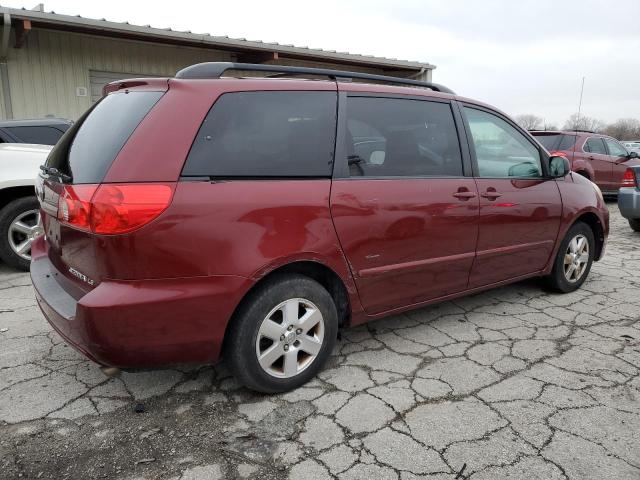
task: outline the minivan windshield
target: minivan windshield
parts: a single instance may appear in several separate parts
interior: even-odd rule
[[[47,166],[56,168],[62,173],[71,177],[74,184],[91,183],[100,183],[121,149],[142,120],[165,92],[146,91],[142,92],[126,92],[109,94],[93,107],[75,124],[71,127],[54,148],[47,159]]]

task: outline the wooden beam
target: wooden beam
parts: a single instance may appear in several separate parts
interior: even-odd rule
[[[15,43],[14,48],[21,48],[24,44],[28,35],[31,30],[32,26],[31,25],[31,21],[25,19],[20,22],[15,26],[16,30]]]

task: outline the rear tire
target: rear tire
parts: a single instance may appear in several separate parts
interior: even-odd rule
[[[28,271],[30,266],[30,247],[32,238],[39,233],[38,229],[35,224],[39,219],[39,201],[34,197],[22,197],[9,202],[5,207],[0,210],[0,259],[8,265],[19,270]],[[23,250],[22,255],[18,253],[21,246]]]
[[[237,379],[248,388],[265,393],[275,393],[287,391],[301,386],[315,376],[325,363],[336,343],[338,324],[337,310],[329,292],[316,281],[301,275],[287,275],[273,277],[249,294],[232,320],[225,343],[224,356]]]
[[[594,259],[595,249],[595,239],[592,229],[586,224],[581,222],[577,222],[570,228],[562,242],[558,251],[551,274],[545,277],[545,283],[551,289],[563,293],[568,293],[577,290],[584,282],[588,275]]]
[[[637,232],[640,232],[640,219],[629,219],[628,221],[630,226],[632,229],[633,230]]]

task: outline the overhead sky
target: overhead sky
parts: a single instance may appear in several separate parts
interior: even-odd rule
[[[448,86],[459,94],[487,102],[513,115],[531,113],[561,126],[567,117],[577,111],[582,77],[586,78],[581,113],[609,122],[626,117],[640,118],[640,0],[618,0],[611,2],[595,0],[327,0],[316,2],[285,0],[192,1],[166,2],[137,0],[98,2],[82,0],[45,0],[45,10],[60,13],[176,29],[334,50],[428,62],[437,65],[433,80]],[[14,1],[2,1],[3,6],[32,8],[36,0],[28,4]]]

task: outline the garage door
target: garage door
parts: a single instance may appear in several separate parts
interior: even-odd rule
[[[154,75],[142,73],[134,73],[114,72],[98,71],[90,70],[89,74],[90,78],[90,93],[92,104],[99,100],[102,96],[103,87],[108,83],[128,78],[151,77],[156,77],[159,75]]]

